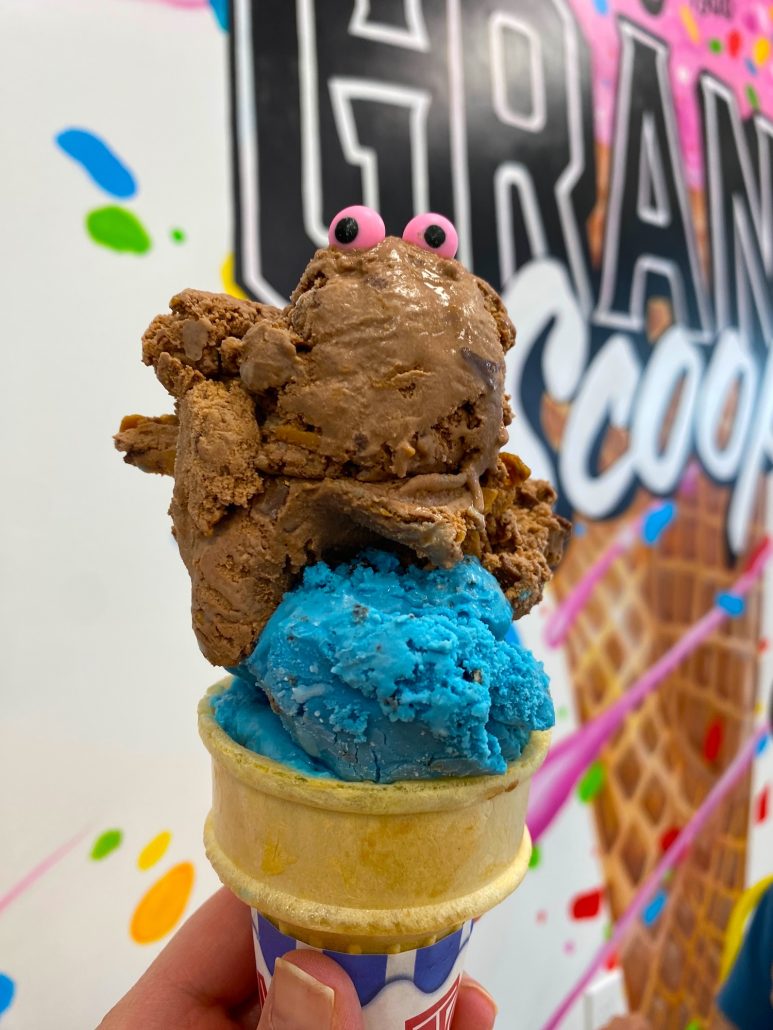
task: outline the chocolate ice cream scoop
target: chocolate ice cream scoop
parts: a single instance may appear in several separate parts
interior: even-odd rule
[[[156,317],[143,338],[143,358],[176,401],[176,415],[153,420],[129,415],[115,439],[128,462],[153,473],[174,469],[175,486],[171,510],[178,546],[192,578],[194,626],[204,655],[215,664],[233,666],[250,653],[263,626],[305,565],[322,559],[337,561],[367,546],[391,545],[415,561],[448,566],[473,553],[497,576],[517,615],[535,605],[563,550],[568,525],[551,512],[554,495],[548,484],[528,480],[529,472],[517,459],[498,457],[511,416],[504,390],[504,354],[514,341],[514,330],[498,294],[455,260],[402,239],[387,237],[368,249],[322,249],[314,255],[285,310],[188,289],[171,300],[172,314]]]

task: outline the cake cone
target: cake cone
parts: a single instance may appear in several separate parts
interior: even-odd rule
[[[213,762],[213,805],[204,830],[207,855],[223,883],[245,902],[268,918],[282,933],[310,945],[339,952],[387,954],[427,947],[497,904],[519,885],[528,867],[532,844],[524,823],[530,779],[545,758],[550,732],[533,732],[523,755],[503,775],[404,782],[385,785],[310,777],[251,752],[234,742],[216,723],[211,713],[211,695],[228,687],[228,679],[215,686],[199,705],[199,730]]]
[[[655,866],[673,834],[686,824],[752,730],[756,696],[761,590],[750,591],[743,616],[728,621],[635,711],[601,754],[605,777],[593,807],[609,902],[614,920],[624,914],[638,887]],[[655,547],[636,546],[615,562],[575,621],[566,642],[578,717],[586,723],[616,700],[715,603],[716,595],[729,589],[742,570],[743,560],[728,561],[725,540],[725,515],[730,493],[699,474],[691,475],[677,500],[676,519]],[[630,934],[621,958],[631,1007],[646,1014],[657,1028],[683,1028],[693,1019],[709,1020],[716,995],[724,937],[731,910],[744,885],[750,786],[749,773],[716,814],[663,890],[646,923],[642,920]],[[559,600],[566,596],[622,525],[653,500],[642,492],[622,520],[588,525],[585,534],[574,539],[554,583]],[[760,494],[750,529],[751,548],[764,534],[763,504]]]

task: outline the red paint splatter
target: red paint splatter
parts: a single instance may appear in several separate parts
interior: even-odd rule
[[[614,970],[619,964],[619,960],[617,954],[613,952],[609,955],[604,964],[604,965],[607,970]]]
[[[766,535],[752,550],[745,559],[743,566],[743,571],[746,572],[755,567],[759,560],[767,551],[771,545],[771,537]]]
[[[767,784],[759,793],[755,802],[755,822],[760,823],[764,822],[768,816],[769,798],[770,788]]]
[[[770,641],[766,638],[761,638],[758,642],[757,648],[759,653],[763,653],[769,649],[770,645]]]
[[[729,53],[731,57],[737,57],[740,51],[742,40],[741,34],[737,29],[733,29],[728,35],[727,44]]]
[[[722,744],[724,733],[724,726],[720,719],[715,719],[710,724],[706,732],[703,747],[703,753],[706,760],[712,763],[717,759]]]
[[[599,912],[601,907],[602,891],[601,887],[589,892],[575,896],[571,903],[571,915],[573,919],[581,920],[595,917]]]
[[[666,852],[674,842],[680,833],[680,828],[676,827],[670,827],[660,836],[660,847],[662,852]]]

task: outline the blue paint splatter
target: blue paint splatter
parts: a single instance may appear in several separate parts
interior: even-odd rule
[[[670,501],[664,503],[650,512],[645,518],[642,530],[642,537],[646,544],[653,546],[658,542],[662,534],[675,518],[676,512],[676,506],[674,502]]]
[[[769,745],[770,741],[770,735],[766,735],[759,741],[755,750],[756,755],[759,756],[763,754]]]
[[[217,21],[221,29],[228,32],[228,0],[209,0],[210,5]]]
[[[745,607],[745,601],[743,597],[728,592],[724,592],[717,595],[715,601],[716,605],[732,617],[738,617],[743,614]]]
[[[747,57],[745,60],[746,67],[750,74],[757,76],[757,67],[751,59]]]
[[[606,15],[608,12],[608,0],[594,0],[594,4],[597,12],[602,15]]]
[[[134,196],[137,191],[137,183],[131,171],[100,137],[86,130],[71,128],[60,132],[55,138],[55,142],[68,156],[81,165],[97,186],[112,196],[125,199]]]
[[[642,914],[642,918],[645,925],[650,926],[655,922],[661,913],[667,901],[666,891],[660,890],[647,905]]]
[[[15,993],[15,983],[10,977],[4,974],[0,973],[0,1014],[8,1010],[12,1003]]]

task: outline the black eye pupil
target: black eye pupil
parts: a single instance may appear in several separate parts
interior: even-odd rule
[[[357,220],[349,215],[340,219],[335,227],[334,234],[337,241],[342,244],[348,244],[353,242],[357,237],[359,230],[359,226]]]
[[[424,231],[424,238],[427,245],[434,249],[438,249],[446,241],[446,234],[442,227],[436,224],[432,224]]]

